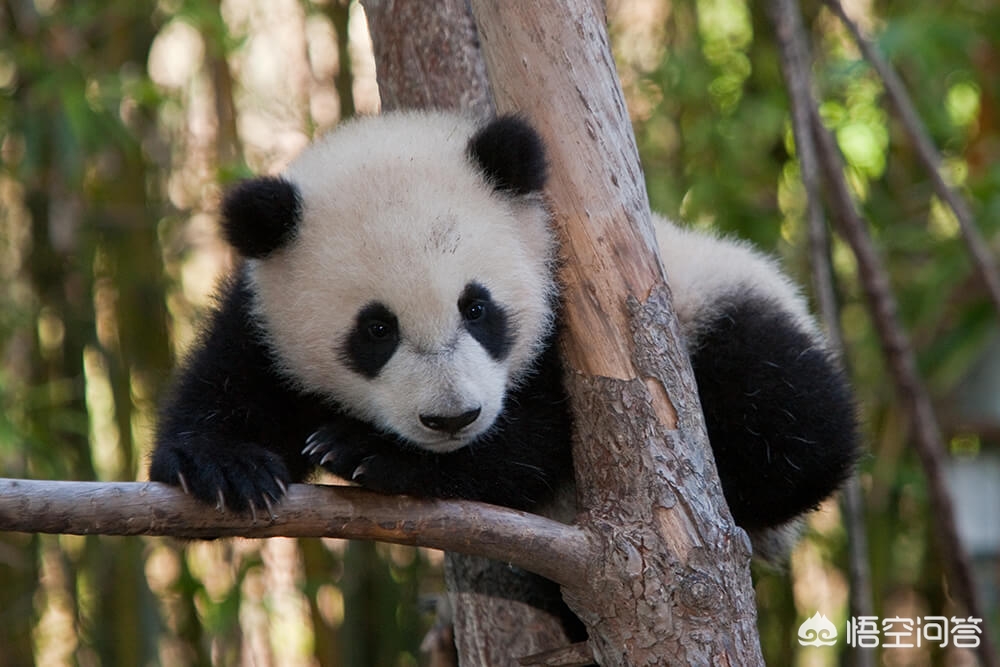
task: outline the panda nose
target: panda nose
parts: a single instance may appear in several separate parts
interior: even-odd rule
[[[460,414],[452,416],[436,415],[428,415],[422,414],[418,416],[423,425],[432,430],[445,432],[451,435],[454,435],[463,428],[474,422],[480,414],[481,410],[480,407]]]

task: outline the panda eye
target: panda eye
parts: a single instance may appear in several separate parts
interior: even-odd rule
[[[482,319],[486,313],[486,303],[480,300],[476,300],[467,305],[465,305],[462,311],[462,317],[467,321],[477,321]]]
[[[369,338],[373,340],[384,340],[388,338],[392,335],[393,331],[392,327],[384,321],[378,320],[372,320],[367,324],[366,331]]]

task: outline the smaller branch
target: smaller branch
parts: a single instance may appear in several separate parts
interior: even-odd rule
[[[946,563],[955,596],[972,616],[986,618],[979,591],[975,584],[971,561],[958,533],[954,506],[944,473],[946,448],[930,396],[918,373],[914,353],[909,339],[899,321],[897,304],[891,290],[887,272],[875,248],[863,219],[857,209],[843,175],[844,164],[832,134],[823,125],[816,105],[810,107],[811,125],[839,231],[852,248],[871,315],[898,394],[909,412],[913,442],[926,476],[930,503],[937,531],[939,552]],[[994,650],[991,635],[985,628],[982,634],[979,653],[985,666],[997,667],[1000,663]]]
[[[846,363],[845,352],[830,252],[829,232],[822,202],[821,182],[816,143],[811,130],[810,110],[815,104],[809,68],[811,60],[807,36],[794,0],[772,0],[769,4],[770,17],[776,34],[789,96],[796,150],[803,184],[807,194],[810,261],[815,294],[831,349]],[[874,616],[863,494],[857,470],[846,482],[842,497],[849,546],[848,555],[850,610],[853,617]],[[875,667],[875,653],[861,650],[856,656],[855,667]]]
[[[948,567],[956,594],[971,615],[986,618],[972,575],[971,562],[957,531],[954,506],[944,478],[944,442],[929,395],[917,372],[912,346],[900,323],[887,275],[843,177],[844,165],[832,135],[822,124],[812,93],[806,64],[809,60],[800,11],[795,0],[772,0],[770,10],[778,38],[792,102],[795,138],[810,203],[810,238],[814,264],[827,266],[829,254],[824,223],[818,204],[818,165],[825,178],[838,227],[854,252],[871,313],[898,393],[904,400],[912,422],[914,444],[925,472],[941,552]],[[829,332],[840,340],[831,275],[819,275],[817,290],[830,290],[821,300]],[[997,665],[990,635],[984,631],[979,651],[986,665]],[[846,503],[857,503],[861,491],[853,478],[846,489]],[[851,562],[866,560],[867,555],[855,547]],[[852,591],[852,605],[869,603],[855,599]],[[824,272],[813,266],[817,274]]]
[[[936,195],[951,208],[955,215],[976,268],[985,284],[996,309],[1000,313],[1000,276],[994,256],[975,223],[974,218],[964,199],[945,183],[940,171],[941,157],[925,128],[907,92],[904,84],[891,65],[862,33],[857,23],[851,20],[839,0],[823,0],[847,28],[862,52],[884,83],[886,95],[911,141],[918,158],[930,176]]]
[[[210,508],[173,487],[154,482],[79,482],[0,479],[0,530],[7,531],[88,535],[153,535],[189,538],[244,537],[329,537],[372,540],[474,554],[516,565],[562,584],[580,586],[587,576],[593,551],[588,534],[582,529],[523,512],[470,501],[448,501],[384,495],[352,487],[293,484],[269,517],[254,517]]]
[[[830,254],[828,230],[822,203],[821,180],[815,142],[811,134],[810,107],[815,105],[809,69],[811,59],[801,18],[793,0],[771,0],[768,9],[777,39],[783,72],[789,96],[792,125],[801,178],[807,197],[807,214],[812,275],[818,307],[826,329],[831,348],[843,357],[843,343],[832,271],[829,260]]]
[[[849,574],[850,580],[849,603],[852,617],[875,616],[875,611],[871,583],[871,572],[868,539],[864,512],[865,508],[865,500],[859,474],[855,473],[847,479],[841,493],[848,539],[848,558],[850,565]],[[858,667],[865,665],[875,666],[874,652],[862,651],[865,657],[859,656],[854,664]]]

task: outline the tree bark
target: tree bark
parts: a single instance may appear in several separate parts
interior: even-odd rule
[[[355,487],[293,484],[269,517],[214,510],[175,487],[153,482],[90,482],[44,481],[0,478],[0,531],[92,535],[162,535],[188,538],[247,537],[326,537],[373,540],[477,554],[513,563],[564,584],[581,576],[592,553],[586,533],[579,528],[515,510],[469,501],[451,501],[383,495]]]
[[[479,52],[478,36],[466,0],[442,0],[432,3],[421,0],[363,0],[373,44],[382,109],[462,109],[479,118],[486,118],[493,114],[493,104],[483,62]]]
[[[684,353],[657,252],[643,180],[630,122],[608,44],[602,3],[594,0],[567,3],[550,0],[528,3],[472,0],[497,110],[522,112],[536,125],[549,147],[552,177],[547,190],[566,260],[561,275],[565,289],[563,352],[568,368],[567,385],[576,418],[574,453],[582,526],[594,534],[599,553],[581,587],[564,586],[564,596],[588,627],[595,656],[603,665],[654,664],[761,664],[755,605],[749,574],[749,541],[733,523],[724,500],[705,431],[689,360]]]

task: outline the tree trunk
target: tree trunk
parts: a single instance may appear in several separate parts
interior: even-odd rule
[[[606,36],[602,6],[596,1],[517,4],[482,0],[472,4],[498,109],[526,113],[548,142],[553,177],[549,191],[567,262],[563,275],[566,287],[564,353],[569,367],[568,388],[574,403],[579,435],[574,451],[584,524],[602,539],[603,555],[583,585],[563,592],[588,626],[596,654],[604,664],[634,664],[648,661],[760,663],[755,608],[748,568],[750,545],[728,514],[709,448],[689,362],[681,347],[658,257],[634,141]],[[431,10],[421,2],[367,1],[384,107],[469,107],[469,91],[487,91],[478,66],[477,39],[468,24],[463,1],[440,2]],[[488,650],[464,655],[467,663],[495,659]],[[475,566],[466,568],[459,589],[475,580]],[[477,631],[479,646],[488,648],[491,632]],[[491,105],[476,103],[480,116]]]
[[[690,364],[683,349],[657,253],[643,180],[630,123],[609,47],[602,4],[595,0],[510,3],[493,0],[472,0],[497,110],[526,113],[548,144],[552,178],[547,190],[563,249],[564,318],[563,355],[568,367],[567,384],[576,420],[574,455],[582,526],[595,534],[601,552],[581,587],[564,587],[564,596],[588,627],[595,656],[604,665],[659,664],[752,664],[761,662],[746,534],[736,528],[726,506],[705,431]]]
[[[402,108],[464,110],[479,118],[486,118],[493,114],[493,105],[474,22],[465,0],[442,0],[432,3],[421,0],[361,0],[366,12],[373,45],[382,110]]]

